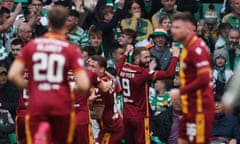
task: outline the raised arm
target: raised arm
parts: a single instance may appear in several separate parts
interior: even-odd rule
[[[2,32],[6,30],[12,25],[13,25],[14,22],[17,16],[20,12],[22,9],[22,4],[20,3],[18,3],[12,16],[5,21],[1,26],[0,24],[0,32]]]
[[[133,52],[134,46],[132,45],[127,45],[124,55],[123,55],[117,64],[117,66],[116,70],[117,74],[119,74],[123,66],[128,55]]]
[[[170,65],[169,65],[167,70],[165,71],[156,71],[154,74],[152,79],[154,80],[167,78],[172,77],[173,77],[173,76],[175,72],[176,67],[178,60],[179,54],[180,56],[180,52],[179,48],[175,47],[174,46],[171,50],[170,48],[170,52],[172,53],[172,59]],[[154,69],[151,69],[151,66],[150,69],[150,71],[154,71]]]

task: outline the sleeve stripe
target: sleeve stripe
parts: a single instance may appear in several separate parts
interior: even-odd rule
[[[23,58],[19,57],[17,57],[16,60],[24,64],[25,64],[25,60]]]
[[[208,66],[207,68],[204,68],[198,71],[197,70],[197,75],[201,75],[200,74],[208,72],[208,73],[212,71],[211,70]]]
[[[76,72],[83,72],[85,70],[82,68],[78,68],[72,71],[75,73]]]

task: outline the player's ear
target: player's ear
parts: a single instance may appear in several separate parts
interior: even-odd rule
[[[135,55],[134,57],[134,61],[137,63],[139,63],[140,59],[140,55]]]

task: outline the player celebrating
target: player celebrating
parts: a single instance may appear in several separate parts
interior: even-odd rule
[[[29,92],[29,98],[28,113],[26,117],[27,137],[27,143],[29,144],[33,143],[33,139],[34,135],[37,131],[39,124],[46,121],[50,124],[51,128],[52,143],[63,144],[68,144],[72,142],[75,120],[75,114],[72,107],[72,98],[70,94],[70,90],[67,79],[67,73],[70,69],[73,70],[76,83],[75,89],[81,92],[86,92],[89,88],[89,79],[83,67],[83,60],[78,47],[68,42],[65,36],[66,30],[65,23],[68,16],[68,10],[61,6],[54,6],[48,13],[50,31],[41,37],[35,39],[26,44],[10,69],[9,75],[9,79],[16,83],[20,88],[28,88]],[[24,80],[22,74],[25,68],[28,68],[29,77],[29,81]]]
[[[100,132],[96,141],[97,143],[112,144],[120,144],[122,139],[124,130],[123,121],[118,109],[117,110],[116,103],[116,90],[115,92],[116,86],[116,82],[114,76],[110,74],[106,71],[107,64],[107,60],[103,57],[98,55],[93,55],[95,56],[90,57],[91,61],[88,65],[89,69],[90,69],[96,73],[102,81],[111,83],[111,88],[107,91],[99,91],[100,96],[98,99],[98,103],[101,99],[104,106],[104,108],[102,116],[100,119],[100,124],[102,124],[102,126],[100,130]]]
[[[170,91],[170,97],[173,99],[177,99],[181,96],[183,116],[180,118],[179,135],[178,144],[205,144],[210,143],[211,132],[212,124],[214,117],[214,106],[213,89],[211,83],[211,63],[210,65],[211,57],[209,51],[203,40],[197,37],[194,32],[195,28],[195,24],[194,17],[189,13],[184,12],[175,15],[172,26],[171,30],[174,41],[178,41],[184,44],[184,48],[181,53],[180,62],[180,73],[181,89],[174,89]]]
[[[163,79],[166,78],[173,77],[178,59],[179,53],[179,48],[172,48],[172,53],[173,57],[171,63],[166,71],[153,71],[157,64],[151,63],[150,65],[150,69],[148,68],[150,61],[150,51],[145,48],[136,48],[134,52],[134,63],[132,64],[128,63],[124,63],[127,56],[133,49],[133,45],[128,45],[125,52],[123,56],[118,63],[117,68],[117,73],[120,77],[121,85],[123,89],[124,103],[124,111],[123,118],[124,122],[125,132],[127,143],[132,144],[150,144],[150,131],[149,120],[150,112],[149,114],[148,93],[148,88],[149,90],[148,81],[151,80]]]

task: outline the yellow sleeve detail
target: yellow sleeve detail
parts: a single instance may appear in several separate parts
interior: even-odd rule
[[[209,68],[205,68],[203,69],[202,69],[198,71],[197,70],[197,75],[199,75],[203,73],[207,73],[205,72],[210,73],[211,71],[211,69]]]

